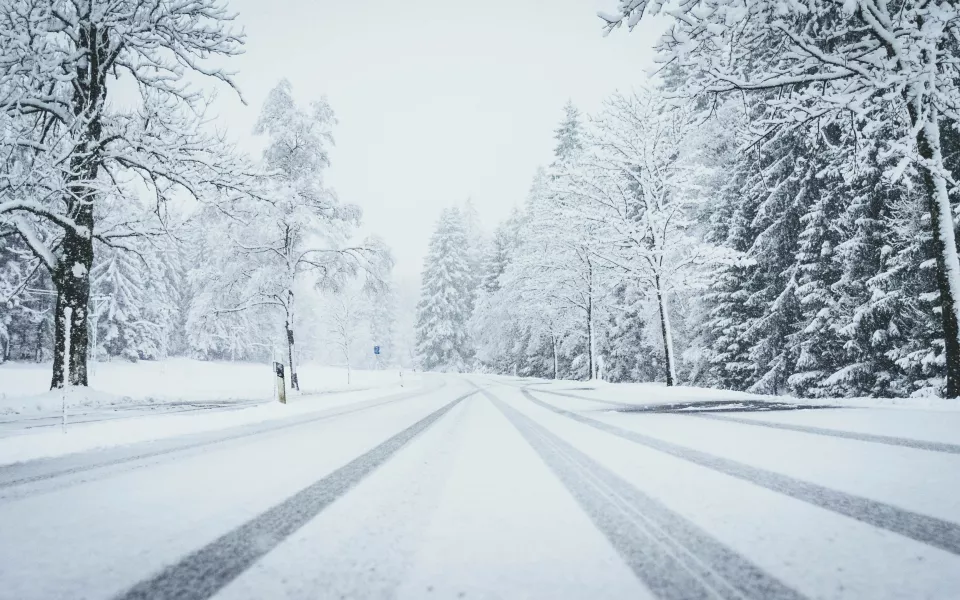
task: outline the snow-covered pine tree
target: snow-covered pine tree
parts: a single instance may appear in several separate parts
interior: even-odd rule
[[[518,209],[514,208],[510,216],[496,227],[490,241],[486,246],[482,262],[481,292],[492,294],[499,290],[501,286],[500,280],[507,268],[516,249],[520,244],[518,233],[522,218]]]
[[[745,288],[749,293],[745,303],[758,312],[747,322],[742,337],[749,346],[749,359],[756,367],[756,377],[749,382],[748,390],[763,393],[781,393],[787,390],[787,379],[793,372],[798,350],[788,343],[787,336],[794,332],[800,317],[796,292],[797,282],[796,255],[800,230],[800,218],[814,194],[816,168],[803,153],[802,137],[798,135],[781,135],[765,147],[756,150],[761,156],[761,165],[747,181],[743,194],[748,197],[747,202],[755,202],[757,207],[752,225],[758,231],[748,254],[757,263]]]
[[[869,281],[872,293],[870,300],[862,310],[862,317],[874,318],[877,326],[872,333],[872,341],[887,350],[883,354],[897,365],[897,370],[888,385],[892,396],[905,396],[916,394],[928,395],[938,393],[942,387],[945,362],[943,331],[939,316],[940,296],[938,292],[936,250],[932,234],[925,226],[925,208],[923,198],[917,193],[896,194],[891,223],[895,235],[883,249],[883,270]],[[885,377],[881,374],[880,384],[884,384]]]
[[[557,161],[563,161],[576,155],[583,149],[583,125],[579,109],[573,103],[571,99],[564,106],[564,117],[561,123],[554,132],[554,138],[556,142],[554,150],[554,155]]]
[[[523,332],[526,326],[518,315],[518,310],[524,309],[515,298],[511,298],[511,290],[504,289],[504,279],[520,243],[518,232],[523,217],[515,207],[508,219],[498,225],[485,249],[479,287],[475,304],[469,324],[469,330],[478,361],[485,368],[500,373],[512,372],[513,365],[527,360],[520,355],[518,344],[525,338]]]
[[[893,207],[904,204],[903,198],[912,194],[901,184],[893,184],[882,176],[886,166],[878,151],[878,140],[860,137],[861,155],[851,154],[849,168],[853,170],[850,198],[839,225],[848,235],[835,249],[841,272],[839,281],[833,286],[839,296],[841,313],[833,326],[843,344],[845,358],[842,365],[821,383],[824,395],[835,397],[868,395],[886,397],[910,391],[902,380],[904,374],[895,361],[896,350],[909,342],[904,338],[910,328],[906,323],[922,314],[915,310],[907,310],[897,288],[907,273],[894,267],[909,255],[894,256],[898,245],[893,225]]]
[[[158,324],[145,319],[144,303],[147,297],[147,282],[152,273],[148,273],[142,257],[131,252],[105,247],[100,252],[91,274],[94,299],[92,324],[98,327],[98,345],[105,355],[135,361],[141,358],[157,358],[163,355],[163,345],[162,332]],[[103,298],[102,302],[97,302],[97,297]]]
[[[750,346],[746,334],[750,323],[762,313],[761,307],[747,303],[753,290],[748,286],[756,281],[754,275],[758,264],[749,254],[758,233],[754,225],[759,198],[743,193],[749,179],[759,166],[754,156],[740,154],[727,171],[728,176],[717,191],[711,212],[705,216],[707,220],[704,234],[707,242],[725,247],[735,253],[735,257],[726,264],[720,265],[710,274],[708,286],[701,299],[704,312],[702,338],[706,348],[710,365],[706,380],[713,386],[727,389],[744,390],[756,380],[756,367],[749,355]]]
[[[960,105],[960,78],[956,59],[960,5],[907,0],[894,6],[872,0],[852,0],[841,3],[819,1],[798,3],[764,0],[733,6],[723,2],[671,0],[620,0],[617,14],[601,14],[609,30],[626,23],[632,28],[644,17],[664,16],[670,21],[657,46],[661,61],[683,71],[682,94],[702,100],[724,96],[761,98],[768,110],[757,124],[758,139],[767,139],[776,132],[797,131],[810,124],[823,128],[833,122],[847,122],[867,133],[879,130],[901,134],[885,140],[885,148],[898,163],[888,174],[896,181],[912,165],[926,204],[926,221],[934,251],[944,349],[945,396],[960,398],[960,267],[950,189],[956,185],[950,157],[958,145],[956,106]],[[777,389],[786,360],[780,352],[770,348],[755,354],[766,366],[764,389]],[[789,305],[789,299],[782,296],[776,305],[781,313]]]
[[[664,377],[662,348],[651,342],[647,330],[644,295],[631,283],[621,282],[615,286],[611,292],[611,304],[615,307],[608,311],[604,328],[605,334],[601,349],[601,353],[604,358],[604,372],[606,381],[621,382],[663,381]]]
[[[468,246],[468,257],[470,280],[469,284],[470,296],[470,308],[471,314],[477,299],[479,288],[483,281],[483,273],[484,259],[487,252],[487,240],[482,227],[479,214],[472,198],[467,198],[460,210]]]
[[[418,362],[424,370],[463,372],[469,370],[472,364],[473,352],[468,338],[467,325],[470,315],[472,275],[470,271],[470,261],[467,234],[459,208],[448,208],[442,212],[431,240],[422,275],[421,296],[417,308],[416,334]]]
[[[841,319],[842,303],[836,284],[840,281],[842,267],[835,250],[843,241],[846,234],[840,227],[844,205],[851,192],[840,176],[839,167],[845,159],[843,132],[833,125],[821,131],[823,141],[809,148],[806,153],[825,165],[814,177],[811,183],[813,201],[799,220],[803,228],[798,237],[796,294],[800,305],[800,320],[795,331],[788,336],[788,341],[798,352],[793,374],[787,379],[792,393],[802,396],[822,396],[826,391],[820,386],[824,380],[841,367],[845,359],[842,342],[834,326]]]

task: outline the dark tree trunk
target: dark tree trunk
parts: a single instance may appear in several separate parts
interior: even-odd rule
[[[556,380],[559,378],[558,371],[558,363],[557,342],[557,338],[555,334],[551,334],[552,345],[553,359],[553,379]]]
[[[64,238],[62,258],[53,279],[57,289],[57,296],[54,315],[54,361],[51,389],[63,387],[65,383],[64,373],[65,361],[69,361],[69,378],[66,385],[83,386],[88,385],[87,369],[88,347],[88,331],[87,327],[89,292],[90,288],[89,273],[93,257],[92,239],[69,234]],[[65,354],[69,330],[69,357]],[[67,324],[67,311],[68,307],[70,315],[69,328]]]
[[[102,130],[101,117],[106,95],[106,55],[109,43],[109,33],[90,23],[84,23],[79,27],[78,46],[87,53],[88,60],[76,73],[73,102],[74,115],[82,127],[78,144],[70,161],[70,170],[65,201],[68,216],[76,225],[78,229],[66,228],[60,255],[51,275],[57,292],[54,316],[54,360],[51,389],[69,385],[87,385],[88,332],[87,323],[89,311],[90,273],[93,261],[94,204],[97,198],[96,184],[102,158]],[[64,382],[65,364],[69,364],[69,381]],[[69,327],[66,318],[68,311],[70,315]],[[69,357],[64,354],[69,345]]]

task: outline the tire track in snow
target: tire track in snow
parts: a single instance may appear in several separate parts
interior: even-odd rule
[[[566,487],[599,530],[604,534],[626,563],[657,597],[667,600],[691,600],[712,598],[733,599],[749,598],[779,600],[798,600],[804,597],[688,521],[607,469],[527,416],[500,401],[486,389],[480,389],[514,426]]]
[[[728,421],[748,425],[769,427],[779,429],[867,442],[954,454],[960,454],[960,445],[955,444],[856,432],[811,426],[779,423],[749,419],[713,412],[689,412],[677,410],[656,410],[661,405],[636,405],[607,400],[603,400],[575,394],[550,390],[535,389],[536,392],[578,399],[613,406],[630,413],[641,413],[647,411],[635,409],[642,408],[650,408],[649,412],[674,414],[723,421]],[[825,407],[798,405],[797,409],[813,409]]]
[[[741,424],[764,427],[854,440],[894,446],[899,446],[930,451],[954,454],[960,454],[960,445],[873,434],[853,432],[820,427],[755,420],[725,415],[700,413],[689,413],[688,416],[721,421],[727,421]]]
[[[311,485],[148,579],[142,581],[118,596],[117,600],[204,600],[211,597],[348,491],[461,401],[477,392],[472,391],[457,398]]]
[[[889,504],[844,492],[679,445],[587,417],[552,405],[537,399],[526,390],[521,390],[524,396],[533,403],[561,415],[610,434],[664,453],[754,484],[767,489],[906,537],[960,556],[960,525],[952,522],[903,509]]]
[[[31,493],[17,494],[7,493],[7,489],[111,467],[241,439],[342,416],[431,393],[446,386],[446,381],[441,386],[425,390],[419,390],[325,410],[320,414],[304,417],[299,416],[272,422],[263,422],[235,427],[225,430],[216,430],[139,443],[128,446],[96,450],[51,458],[43,458],[22,463],[0,466],[0,500],[27,496]]]

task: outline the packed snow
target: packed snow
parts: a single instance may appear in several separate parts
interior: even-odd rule
[[[457,597],[686,598],[709,593],[723,597],[950,598],[960,584],[960,507],[954,474],[960,466],[960,453],[932,451],[715,420],[692,414],[612,411],[613,399],[637,391],[610,383],[590,401],[568,395],[582,392],[520,378],[430,375],[412,394],[370,402],[349,400],[339,406],[288,414],[281,431],[264,422],[241,437],[217,433],[151,442],[0,467],[0,521],[7,544],[0,544],[0,579],[16,598],[177,596],[181,590],[203,590],[202,597],[230,598],[339,596],[417,598],[429,595]],[[802,409],[727,413],[738,418],[805,423],[897,437],[938,438],[960,449],[956,413],[918,409]],[[229,420],[231,412],[176,418]],[[140,418],[162,428],[165,415]],[[939,518],[940,530],[923,529],[922,524]],[[801,484],[822,490],[822,495],[806,495]],[[952,419],[952,437],[938,423]]]

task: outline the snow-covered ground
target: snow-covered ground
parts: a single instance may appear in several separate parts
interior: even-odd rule
[[[935,397],[895,398],[819,398],[815,399],[761,395],[737,391],[685,386],[668,387],[658,383],[614,383],[598,381],[527,380],[496,375],[495,379],[506,382],[513,381],[531,383],[535,388],[585,396],[628,405],[662,404],[692,402],[728,402],[732,404],[740,402],[769,402],[797,404],[801,406],[820,405],[873,408],[877,407],[947,411],[960,411],[960,402]]]
[[[270,367],[261,364],[205,362],[187,359],[173,359],[162,361],[97,363],[89,389],[76,388],[61,392],[47,391],[50,366],[27,363],[7,363],[0,366],[0,465],[90,450],[285,419],[419,389],[422,382],[417,373],[404,373],[402,385],[399,370],[352,371],[348,386],[345,369],[306,364],[300,372],[302,392],[288,392],[287,406],[275,401],[274,381]],[[66,422],[62,421],[64,402],[66,406]]]
[[[114,406],[214,401],[218,402],[270,400],[275,394],[275,382],[270,365],[258,363],[202,361],[184,358],[172,358],[167,360],[131,362],[121,361],[90,363],[90,390],[73,390],[68,397],[68,405],[75,407]],[[8,362],[0,365],[0,415],[61,410],[62,393],[49,393],[51,367],[49,363]],[[309,364],[299,367],[300,392],[304,395],[327,392],[399,385],[399,372],[395,370],[367,371],[352,370],[348,386],[346,369]]]
[[[332,394],[324,408],[311,408],[308,399],[285,408],[285,419],[0,467],[0,598],[358,598],[659,598],[844,599],[957,598],[960,574],[960,412],[912,408],[820,408],[760,405],[752,398],[627,386],[555,383],[496,377],[430,375],[414,390],[367,400]],[[183,420],[229,419],[264,408],[175,416]],[[687,411],[685,403],[711,401],[742,405],[736,410]],[[172,415],[129,420],[159,426]],[[660,410],[623,410],[628,397],[635,406],[656,405]]]

